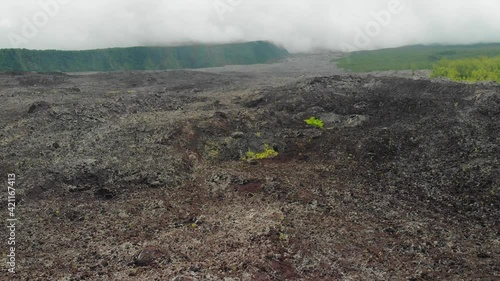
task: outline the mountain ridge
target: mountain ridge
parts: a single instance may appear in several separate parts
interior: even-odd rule
[[[164,47],[153,47],[143,46],[72,51],[68,50],[39,50],[17,49],[0,49],[0,71],[25,71],[48,72],[72,72],[95,71],[144,70],[191,69],[213,67],[235,64],[246,65],[272,62],[288,57],[288,51],[269,42],[263,41],[254,41],[255,42],[206,45],[191,45]]]

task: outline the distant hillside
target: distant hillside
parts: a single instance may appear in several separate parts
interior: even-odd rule
[[[485,57],[492,57],[500,55],[500,44],[477,44],[473,45],[433,45],[427,46],[419,45],[369,51],[362,51],[354,52],[336,62],[338,66],[350,70],[360,72],[364,72],[386,70],[405,70],[432,69],[434,65],[443,59],[453,60],[458,59]]]
[[[202,45],[167,47],[144,47],[116,48],[80,51],[38,50],[16,49],[0,49],[0,71],[23,71],[56,72],[106,71],[125,70],[156,70],[190,68],[202,68],[238,64],[251,64],[266,63],[285,58],[289,52],[268,42],[258,41],[257,42],[214,45]]]

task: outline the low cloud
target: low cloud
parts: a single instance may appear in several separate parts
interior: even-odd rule
[[[218,43],[260,40],[268,40],[287,48],[290,52],[302,52],[320,50],[350,50],[383,48],[414,44],[464,44],[486,42],[500,42],[500,18],[497,14],[500,9],[500,2],[493,0],[459,1],[437,0],[361,0],[345,1],[323,0],[186,0],[182,1],[166,0],[85,0],[19,0],[0,2],[0,48],[57,49],[84,49],[146,45],[172,45],[196,43]]]

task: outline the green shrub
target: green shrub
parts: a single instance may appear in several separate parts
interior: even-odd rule
[[[263,148],[264,149],[262,152],[258,152],[248,151],[243,158],[243,160],[257,160],[271,158],[278,156],[278,152],[273,149],[267,144],[265,144]]]
[[[315,117],[311,117],[311,118],[304,120],[307,124],[318,128],[322,129],[324,125],[324,122],[322,120],[318,119]]]
[[[455,60],[442,60],[433,66],[433,72],[431,77],[445,77],[457,81],[477,82],[482,81],[492,81],[500,83],[500,56],[496,57],[488,57],[474,58]]]

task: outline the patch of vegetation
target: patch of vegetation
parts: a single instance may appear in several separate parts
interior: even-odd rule
[[[243,158],[243,160],[248,160],[246,161],[265,159],[272,158],[278,156],[278,152],[276,151],[267,144],[264,144],[263,150],[262,152],[258,152],[248,151]]]
[[[312,126],[315,127],[322,129],[324,126],[324,122],[322,120],[315,117],[311,117],[311,118],[304,120],[307,124]]]
[[[500,55],[500,44],[494,44],[458,45],[442,46],[444,45],[433,45],[427,46],[419,45],[369,51],[360,51],[351,53],[347,56],[336,61],[337,65],[342,68],[357,72],[383,71],[386,70],[420,70],[424,69],[431,70],[435,64],[444,59],[453,60],[471,58],[477,58],[483,56],[492,57]]]
[[[442,60],[433,66],[433,72],[431,77],[445,77],[457,81],[477,82],[482,81],[492,81],[500,83],[500,56],[495,57],[486,57],[455,60]]]
[[[204,147],[206,155],[207,155],[209,159],[216,159],[219,157],[220,153],[220,147],[216,142],[210,141],[206,143],[205,143]]]
[[[256,42],[215,45],[202,45],[167,47],[145,47],[115,48],[94,50],[74,51],[13,49],[0,49],[0,71],[27,71],[50,72],[112,71],[123,70],[157,70],[191,68],[202,68],[236,64],[242,65],[266,63],[282,59],[289,55],[287,51],[268,42],[258,41]]]

